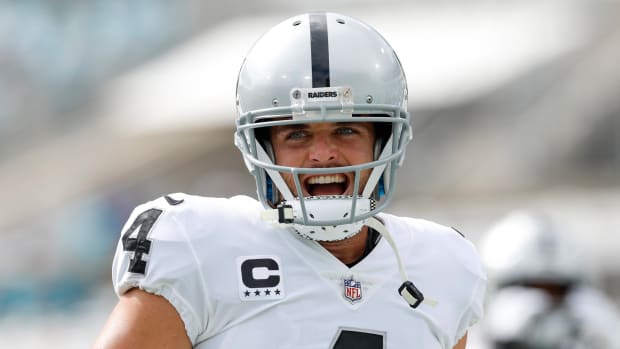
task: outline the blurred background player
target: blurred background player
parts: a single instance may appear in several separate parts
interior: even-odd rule
[[[516,211],[509,214],[493,225],[480,241],[481,253],[489,276],[489,295],[487,307],[487,317],[482,326],[484,336],[491,348],[498,349],[620,349],[620,337],[617,332],[620,327],[620,316],[613,302],[593,285],[589,266],[580,246],[547,215],[541,212]]]

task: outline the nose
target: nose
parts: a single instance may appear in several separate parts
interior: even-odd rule
[[[338,153],[338,149],[336,145],[331,141],[328,135],[321,134],[317,134],[313,139],[309,152],[309,158],[312,163],[321,165],[326,164],[333,161],[337,159]]]

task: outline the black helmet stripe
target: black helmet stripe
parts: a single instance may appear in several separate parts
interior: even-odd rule
[[[312,76],[312,88],[323,87],[330,87],[329,49],[328,44],[327,17],[325,13],[318,13],[314,14],[310,14],[309,18],[310,24],[311,46]]]

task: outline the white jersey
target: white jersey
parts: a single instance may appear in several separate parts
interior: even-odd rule
[[[176,194],[137,207],[124,227],[113,264],[113,279],[115,290],[119,295],[135,287],[163,296],[175,307],[184,322],[187,334],[196,349],[236,348],[253,349],[275,348],[328,349],[364,348],[451,348],[481,316],[486,279],[481,263],[473,245],[452,229],[431,222],[382,214],[378,215],[395,239],[410,279],[425,296],[425,301],[413,310],[398,293],[398,287],[402,285],[394,252],[384,239],[361,261],[350,269],[316,242],[302,238],[284,225],[271,224],[261,220],[262,204],[248,197],[212,198]]]

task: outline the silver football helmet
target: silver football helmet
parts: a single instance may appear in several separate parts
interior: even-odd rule
[[[560,230],[546,215],[527,211],[514,211],[498,221],[487,232],[480,241],[481,255],[486,267],[491,285],[498,288],[510,285],[518,285],[541,282],[549,284],[568,285],[585,281],[586,259],[570,236]]]
[[[332,241],[345,239],[359,232],[367,220],[386,207],[393,194],[396,169],[402,164],[406,147],[412,136],[407,107],[407,87],[404,71],[394,51],[383,37],[373,28],[357,19],[334,13],[309,13],[290,18],[273,27],[256,42],[244,60],[237,81],[237,116],[235,143],[242,153],[247,167],[256,180],[259,199],[279,223],[292,224],[298,233],[310,239],[321,241]],[[268,136],[264,138],[266,128],[273,126],[315,122],[372,122],[387,130],[384,136],[377,135],[374,161],[352,166],[326,168],[300,168],[276,165]],[[354,195],[342,195],[295,197],[292,192],[303,193],[300,175],[354,173]],[[281,176],[284,172],[292,175],[296,188],[289,188]],[[364,186],[361,174],[365,170],[370,170],[370,175]]]

